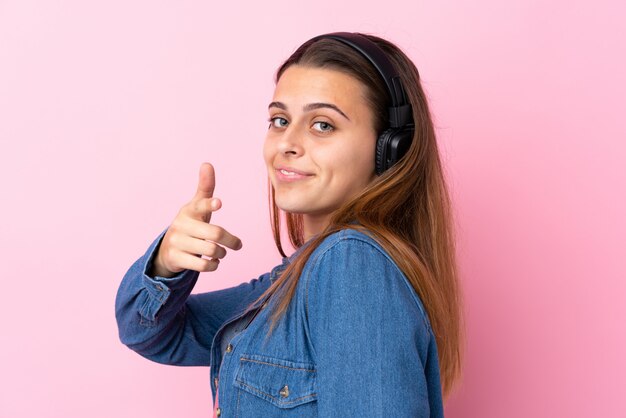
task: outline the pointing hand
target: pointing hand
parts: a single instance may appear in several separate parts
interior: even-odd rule
[[[154,274],[163,277],[172,277],[184,269],[194,270],[199,272],[216,270],[219,264],[219,260],[225,257],[226,253],[224,246],[237,251],[242,248],[241,240],[221,227],[210,223],[212,213],[221,208],[221,200],[212,196],[215,188],[215,175],[213,166],[209,163],[203,163],[200,168],[199,180],[195,196],[181,208],[162,239],[154,264]],[[202,258],[202,256],[210,257],[208,259]]]

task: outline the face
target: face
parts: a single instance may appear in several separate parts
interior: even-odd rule
[[[356,79],[346,74],[333,70],[292,65],[282,75],[276,86],[272,101],[269,107],[270,122],[263,150],[269,177],[275,191],[275,200],[278,207],[287,212],[299,213],[319,219],[327,219],[340,205],[360,191],[375,178],[375,149],[376,135],[373,115],[365,100],[365,87]]]

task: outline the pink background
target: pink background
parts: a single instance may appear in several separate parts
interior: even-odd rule
[[[447,417],[624,417],[626,326],[624,246],[626,203],[625,9],[621,2],[550,1],[385,1],[385,9],[377,2],[321,0],[301,6],[292,1],[263,2],[153,1],[54,1],[0,0],[0,114],[1,248],[0,417],[210,417],[211,403],[208,369],[162,366],[142,358],[119,343],[114,315],[114,295],[124,273],[195,192],[200,163],[208,160],[216,166],[217,192],[224,206],[212,219],[243,239],[243,251],[229,253],[217,273],[202,273],[196,292],[231,286],[270,270],[280,259],[270,236],[262,148],[275,68],[300,44],[316,34],[340,30],[370,32],[393,40],[416,61],[431,103],[453,194],[459,230],[459,252],[466,303],[468,338],[463,384],[445,406]]]

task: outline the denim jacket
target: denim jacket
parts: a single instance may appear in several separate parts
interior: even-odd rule
[[[121,342],[147,359],[163,364],[185,366],[210,366],[212,400],[219,389],[220,418],[235,417],[443,417],[443,410],[436,342],[428,318],[421,301],[401,271],[380,245],[364,233],[348,229],[330,235],[314,251],[305,266],[286,314],[267,339],[269,310],[258,303],[245,313],[246,308],[261,295],[304,247],[267,273],[233,287],[205,293],[191,294],[200,273],[188,269],[171,278],[147,275],[167,228],[155,239],[146,252],[129,268],[119,287],[115,302],[115,310]],[[245,328],[230,339],[222,352],[224,328],[235,321],[244,321]],[[274,297],[269,299],[268,306],[272,306]]]

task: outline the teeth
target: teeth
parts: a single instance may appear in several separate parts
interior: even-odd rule
[[[297,173],[287,171],[282,169],[280,170],[281,172],[282,173],[286,175],[294,175]]]

